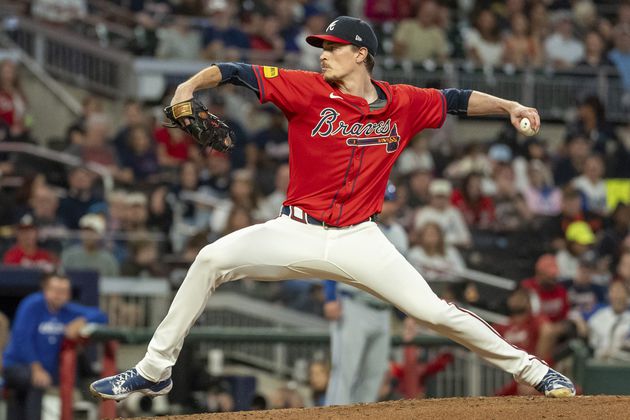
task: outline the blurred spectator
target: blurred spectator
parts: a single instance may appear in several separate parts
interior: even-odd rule
[[[608,57],[612,63],[613,62],[621,76],[624,88],[628,92],[630,92],[630,22],[625,22],[617,25],[614,30],[615,47],[609,53]]]
[[[311,394],[312,401],[314,406],[323,406],[325,403],[325,396],[329,380],[330,368],[327,363],[320,361],[312,361],[309,366],[309,375],[308,377],[309,387]]]
[[[126,49],[130,51],[133,55],[140,56],[154,56],[158,45],[158,39],[157,32],[159,25],[158,21],[148,13],[144,12],[140,12],[135,15],[135,25],[133,28],[133,37],[128,42]]]
[[[506,37],[504,41],[505,45],[504,50],[503,62],[511,65],[518,69],[522,69],[528,67],[532,67],[536,68],[541,66],[543,62],[543,54],[540,39],[533,35],[530,29],[528,21],[524,14],[518,13],[511,16],[510,23],[510,32]]]
[[[585,37],[585,54],[583,59],[578,63],[578,67],[585,69],[590,69],[596,71],[605,66],[611,66],[614,64],[606,57],[606,45],[600,33],[595,30],[590,30]]]
[[[237,169],[246,167],[251,168],[255,168],[255,162],[249,162],[248,159],[247,150],[251,144],[250,139],[243,127],[239,122],[231,118],[226,111],[226,101],[224,97],[220,95],[211,96],[208,106],[209,112],[215,115],[221,116],[224,122],[229,126],[233,133],[234,147],[227,156],[229,157],[232,169]]]
[[[417,170],[421,170],[430,172],[434,170],[435,164],[432,155],[429,149],[429,137],[425,135],[417,135],[412,140],[410,144],[405,149],[397,161],[396,165],[399,175],[405,176]]]
[[[68,190],[66,196],[61,200],[58,214],[60,214],[66,226],[70,229],[78,229],[78,223],[80,218],[85,214],[92,205],[99,201],[93,189],[95,175],[86,169],[81,167],[74,167],[69,170],[68,175]]]
[[[578,268],[575,276],[562,284],[567,290],[571,310],[570,311],[569,317],[575,321],[582,322],[587,321],[594,312],[596,310],[606,302],[606,287],[593,283],[594,274],[597,267],[597,261],[594,254],[588,254],[581,257],[578,262]],[[586,336],[586,331],[581,335]]]
[[[48,185],[44,185],[36,187],[32,190],[29,202],[30,212],[34,218],[34,222],[39,230],[39,238],[43,248],[47,249],[58,255],[62,252],[62,247],[61,239],[67,235],[67,229],[58,215],[59,199],[55,192]]]
[[[550,243],[554,249],[564,249],[566,242],[565,238],[567,229],[574,221],[584,221],[588,223],[593,232],[598,232],[602,227],[602,219],[594,213],[582,210],[581,200],[581,196],[579,192],[569,186],[563,190],[562,199],[562,209],[560,214],[547,220],[543,229],[543,234],[547,236],[546,243]]]
[[[17,64],[11,60],[5,59],[0,62],[0,125],[4,125],[8,126],[8,140],[15,141],[25,141],[29,139],[29,127],[31,123],[28,113],[28,105],[26,97],[20,86],[17,70]]]
[[[458,250],[453,246],[446,243],[442,229],[437,223],[431,222],[427,222],[420,227],[414,234],[413,245],[408,252],[407,257],[411,264],[419,270],[429,281],[450,280],[457,280],[459,276],[448,273],[453,270],[464,270],[466,267],[464,260]]]
[[[629,157],[627,149],[616,133],[614,126],[607,121],[605,109],[604,105],[598,96],[592,95],[586,97],[579,101],[578,108],[578,118],[567,126],[568,135],[574,136],[579,134],[590,140],[589,147],[594,151],[600,153],[605,159],[605,163],[607,171],[605,176],[612,177],[626,177],[630,176],[630,170],[628,167]]]
[[[42,291],[28,295],[19,304],[13,322],[11,338],[4,353],[4,369],[3,374],[7,387],[13,391],[13,395],[8,404],[8,418],[15,420],[37,420],[41,418],[42,410],[42,397],[45,390],[58,383],[60,351],[63,339],[73,340],[78,339],[87,323],[107,323],[107,316],[96,308],[87,307],[71,302],[71,282],[65,275],[54,273],[45,276],[42,282]]]
[[[166,267],[161,263],[160,259],[159,250],[156,241],[149,238],[146,239],[136,240],[130,243],[130,257],[121,265],[120,272],[121,276],[139,277],[137,278],[148,277],[164,278],[168,273]]]
[[[597,246],[597,255],[601,258],[608,258],[612,267],[616,267],[619,262],[622,251],[622,244],[624,240],[630,232],[630,205],[619,202],[610,216],[610,222],[603,232],[602,236]]]
[[[251,31],[249,35],[250,48],[253,50],[263,51],[273,57],[277,60],[281,60],[285,47],[285,42],[280,33],[280,21],[275,15],[271,14],[253,13],[250,17],[250,21]]]
[[[529,185],[524,192],[524,196],[528,209],[536,216],[552,216],[556,215],[560,212],[562,203],[562,194],[560,189],[555,187],[550,173],[544,163],[539,160],[533,160],[529,162],[528,169]]]
[[[492,164],[481,143],[476,141],[474,141],[465,146],[465,150],[464,155],[460,158],[451,162],[444,171],[445,177],[458,180],[462,179],[472,172],[476,172],[486,176],[491,174],[492,170]]]
[[[148,209],[148,199],[144,192],[133,192],[128,194],[126,198],[127,210],[126,224],[124,225],[125,230],[131,233],[140,233],[148,231],[147,224],[149,216]]]
[[[429,188],[430,198],[428,205],[418,210],[415,217],[414,224],[415,229],[422,228],[427,222],[433,222],[439,225],[444,233],[445,243],[449,245],[467,247],[471,245],[471,236],[468,228],[460,211],[455,207],[450,204],[450,197],[452,193],[452,188],[449,181],[441,179],[435,179],[431,183]]]
[[[270,398],[270,408],[276,409],[291,408],[304,408],[304,401],[297,389],[297,384],[291,380],[285,385],[278,388],[273,392]]]
[[[556,70],[564,70],[573,67],[584,58],[584,45],[575,37],[573,24],[570,13],[558,12],[554,19],[554,30],[552,34],[547,37],[544,43],[544,47],[548,61]]]
[[[274,106],[267,106],[263,108],[269,116],[270,123],[266,128],[254,135],[253,140],[257,150],[257,168],[264,170],[274,169],[279,164],[288,162],[289,145],[288,144],[288,134],[286,126],[286,119],[280,110]]]
[[[261,201],[256,212],[259,219],[262,221],[270,220],[278,216],[283,203],[286,199],[286,195],[289,182],[289,164],[282,164],[276,169],[275,183],[275,187],[274,191],[263,199]]]
[[[398,26],[394,35],[394,55],[400,58],[410,60],[415,63],[422,63],[429,60],[439,63],[443,63],[446,59],[448,54],[448,46],[444,30],[437,25],[439,8],[438,4],[432,0],[428,0],[419,4],[415,18],[402,20]]]
[[[231,233],[244,228],[250,226],[254,224],[254,219],[251,210],[245,207],[239,206],[231,206],[224,228],[221,232],[221,236],[225,236]]]
[[[530,21],[530,26],[532,35],[538,39],[542,40],[547,38],[551,31],[551,25],[547,9],[544,3],[538,2],[531,6],[529,17]]]
[[[158,158],[154,146],[153,140],[150,136],[149,131],[143,126],[135,126],[129,131],[128,142],[129,151],[123,156],[121,156],[121,166],[132,170],[135,185],[155,184],[159,179],[159,169]]]
[[[93,95],[88,95],[83,98],[81,113],[73,123],[66,129],[66,137],[67,139],[66,146],[70,147],[83,145],[85,140],[84,138],[86,130],[86,122],[92,115],[104,113],[104,107],[101,98]]]
[[[557,281],[559,273],[555,255],[543,254],[536,262],[534,277],[522,281],[520,286],[529,291],[532,310],[533,314],[546,316],[550,322],[544,334],[544,338],[539,341],[537,354],[545,360],[552,360],[554,348],[559,341],[571,334],[574,325],[567,320],[569,305],[567,292]]]
[[[509,166],[504,166],[495,171],[494,178],[496,189],[496,193],[494,197],[495,215],[495,222],[494,227],[498,232],[526,230],[533,216],[522,194],[518,192],[515,182],[514,170]]]
[[[573,180],[572,185],[582,194],[583,200],[583,208],[588,211],[604,216],[607,214],[607,198],[606,185],[602,177],[605,172],[604,162],[601,156],[596,153],[587,157],[584,164],[583,174]]]
[[[229,197],[222,200],[217,204],[212,213],[211,222],[211,227],[214,232],[223,232],[227,226],[227,222],[230,214],[233,207],[241,207],[251,213],[258,207],[259,195],[254,183],[254,176],[253,172],[246,169],[241,169],[233,172],[229,192]]]
[[[494,324],[493,326],[509,343],[518,347],[531,354],[541,356],[538,352],[538,346],[541,333],[544,333],[545,326],[549,321],[545,315],[532,313],[529,293],[527,289],[523,288],[518,288],[510,294],[507,300],[507,306],[509,318],[508,323],[504,325],[500,324]]]
[[[112,253],[104,248],[103,239],[105,231],[105,221],[101,216],[93,214],[87,214],[80,219],[79,225],[81,229],[81,244],[72,246],[64,250],[61,256],[61,265],[66,269],[74,269],[93,270],[98,272],[100,276],[118,276],[119,272],[119,265]]]
[[[567,136],[566,143],[566,155],[558,160],[554,166],[554,179],[557,186],[561,187],[567,184],[582,173],[586,159],[591,152],[591,148],[588,139],[582,134],[575,133]]]
[[[153,135],[157,143],[157,155],[160,166],[176,168],[184,162],[188,160],[194,160],[199,154],[197,145],[192,137],[182,130],[178,128],[172,128],[160,126],[154,130]]]
[[[167,27],[158,29],[157,35],[158,37],[158,43],[156,53],[156,57],[166,59],[194,60],[199,58],[202,45],[202,38],[200,33],[191,27],[188,19],[180,16],[173,19],[171,24]]]
[[[496,67],[501,65],[505,51],[505,47],[501,40],[496,17],[494,13],[489,9],[482,9],[476,17],[474,28],[470,29],[464,37],[466,44],[467,55],[468,59],[478,66],[487,67]]]
[[[118,130],[113,139],[114,146],[118,157],[122,158],[129,154],[131,148],[130,141],[130,133],[134,127],[148,124],[147,123],[147,118],[142,108],[142,103],[136,100],[127,100],[124,105],[123,115],[124,123],[122,127]]]
[[[563,279],[570,279],[576,277],[580,258],[584,257],[587,252],[591,251],[592,246],[596,243],[596,238],[589,224],[583,221],[574,221],[566,228],[566,248],[558,251],[556,255],[559,272],[559,276]]]
[[[630,314],[628,302],[628,291],[625,285],[620,282],[615,282],[610,285],[608,296],[610,305],[600,309],[594,313],[588,322],[589,330],[589,343],[593,350],[595,359],[607,361],[630,361]]]
[[[2,312],[0,312],[0,372],[3,372],[4,365],[3,360],[3,354],[9,339],[10,329],[10,322],[8,317]]]
[[[299,67],[306,70],[317,71],[321,70],[320,59],[321,51],[313,47],[306,42],[306,37],[312,35],[321,33],[325,28],[328,18],[325,12],[315,4],[305,6],[304,23],[300,31],[295,35],[294,40],[300,53],[299,63]]]
[[[469,227],[477,229],[488,229],[495,223],[495,213],[494,204],[491,198],[483,194],[481,187],[482,177],[479,173],[471,172],[464,178],[461,189],[456,189],[451,196],[451,203],[460,211]]]
[[[428,204],[430,197],[430,192],[429,192],[432,179],[432,175],[431,171],[425,168],[421,168],[409,173],[406,177],[407,194],[408,194],[406,206],[411,209],[417,208]]]
[[[3,264],[10,265],[17,265],[22,267],[39,268],[46,271],[51,271],[54,267],[57,261],[56,257],[46,250],[40,248],[38,244],[38,229],[32,214],[24,214],[15,227],[16,240],[16,244],[8,250],[6,252],[3,257]]]
[[[150,192],[148,203],[148,210],[149,216],[147,223],[150,230],[161,232],[165,234],[169,234],[173,220],[173,210],[168,198],[169,188],[165,185],[159,185]]]
[[[84,18],[87,13],[87,4],[86,0],[33,0],[31,3],[31,13],[33,17],[52,23],[61,25],[70,23],[74,20]]]
[[[618,264],[616,266],[616,274],[614,280],[618,282],[621,282],[625,284],[627,288],[630,287],[630,251],[626,250],[621,253]]]
[[[230,2],[222,0],[211,0],[207,8],[210,18],[210,24],[204,29],[202,38],[203,52],[203,58],[210,60],[229,61],[240,61],[242,51],[250,48],[249,38],[245,32],[240,27],[236,14],[235,6]]]

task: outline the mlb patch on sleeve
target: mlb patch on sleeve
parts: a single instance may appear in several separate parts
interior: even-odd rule
[[[266,79],[267,78],[273,78],[278,76],[278,69],[277,67],[263,66],[263,73]]]

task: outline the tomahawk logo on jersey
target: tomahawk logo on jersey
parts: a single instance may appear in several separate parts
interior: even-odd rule
[[[261,102],[272,102],[283,111],[289,122],[290,167],[291,175],[285,205],[299,206],[310,215],[332,225],[341,226],[359,223],[381,210],[383,195],[391,170],[398,156],[413,136],[423,129],[441,127],[446,115],[446,103],[443,93],[434,89],[422,89],[407,85],[393,85],[380,81],[373,82],[387,103],[380,109],[372,110],[365,99],[344,93],[324,80],[320,73],[281,69],[263,66],[252,66],[255,73]]]

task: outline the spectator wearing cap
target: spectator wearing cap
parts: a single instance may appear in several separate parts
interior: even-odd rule
[[[574,28],[570,12],[558,12],[554,19],[554,32],[544,41],[544,49],[549,63],[556,69],[561,70],[568,69],[574,66],[584,58],[584,45],[574,36]]]
[[[558,250],[566,248],[566,232],[569,225],[576,221],[584,221],[588,223],[593,232],[598,232],[602,229],[603,223],[602,218],[596,214],[582,209],[582,200],[581,195],[578,191],[571,187],[567,187],[563,190],[562,197],[562,206],[560,214],[550,218],[543,223],[542,234],[547,238],[545,242],[550,243],[554,249]]]
[[[594,352],[594,357],[599,360],[608,361],[621,361],[626,362],[630,361],[630,312],[627,286],[620,282],[615,282],[610,285],[608,296],[610,305],[602,308],[595,312],[588,321],[589,333],[589,344]]]
[[[428,205],[418,210],[415,217],[414,224],[414,229],[421,228],[425,223],[432,222],[437,223],[441,228],[445,235],[445,242],[449,245],[465,247],[470,246],[472,241],[470,232],[460,211],[449,203],[452,193],[452,187],[450,181],[443,179],[435,179],[431,183],[429,188],[430,198]]]
[[[544,339],[538,345],[538,354],[546,360],[553,360],[553,352],[557,342],[571,333],[572,325],[567,319],[569,308],[567,290],[558,283],[558,266],[555,255],[549,254],[544,254],[536,261],[534,277],[523,280],[520,285],[529,292],[531,305],[533,314],[546,316],[550,322],[544,333]]]
[[[569,318],[580,324],[588,320],[594,312],[606,303],[606,295],[607,291],[606,287],[599,284],[595,284],[593,281],[597,271],[597,259],[594,253],[590,252],[582,256],[578,261],[578,266],[576,276],[561,283],[567,291],[569,300],[570,308]],[[584,328],[582,336],[586,336],[587,331]]]
[[[15,265],[23,267],[38,268],[48,271],[52,271],[58,259],[48,251],[40,248],[38,244],[38,229],[32,214],[25,214],[19,221],[15,227],[16,243],[14,246],[7,250],[3,257],[3,263],[7,265]]]
[[[63,339],[75,340],[80,337],[83,328],[89,323],[107,323],[107,316],[97,308],[88,307],[71,302],[71,282],[67,276],[57,273],[45,275],[41,283],[42,291],[28,295],[19,304],[13,322],[10,340],[4,354],[4,366],[3,375],[6,381],[6,386],[13,392],[8,404],[8,418],[12,420],[37,420],[41,418],[42,410],[42,397],[45,390],[58,383],[59,367],[59,356]]]
[[[577,276],[579,261],[593,246],[596,242],[596,237],[588,223],[584,221],[574,221],[567,227],[566,234],[566,248],[559,250],[556,254],[557,262],[559,269],[559,276],[563,279],[571,279]]]
[[[117,276],[119,273],[119,264],[113,254],[104,248],[103,241],[103,237],[105,233],[105,221],[102,216],[94,214],[87,214],[80,219],[79,225],[81,229],[81,244],[70,247],[63,251],[61,258],[61,264],[65,269],[92,270],[96,271],[102,276]]]
[[[465,220],[468,226],[477,229],[488,229],[495,223],[495,210],[493,200],[482,192],[482,175],[474,172],[469,174],[464,178],[461,189],[456,189],[451,196],[451,202],[455,208],[459,209]]]
[[[539,160],[531,160],[528,165],[528,186],[523,193],[528,209],[536,216],[554,216],[561,212],[562,198],[562,194],[560,189],[554,186],[551,174],[543,162]]]
[[[607,196],[606,185],[603,178],[605,171],[605,166],[603,158],[597,154],[589,155],[584,164],[583,174],[577,177],[572,181],[572,185],[582,194],[583,200],[583,208],[588,211],[604,216],[608,213],[607,202]]]
[[[446,61],[449,50],[445,31],[437,25],[438,21],[439,6],[435,1],[431,0],[420,3],[415,18],[404,19],[398,26],[394,34],[394,55],[399,58],[408,60],[420,64],[428,60],[439,63]]]

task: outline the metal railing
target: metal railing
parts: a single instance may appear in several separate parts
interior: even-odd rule
[[[100,164],[93,162],[85,162],[79,157],[69,154],[52,150],[43,146],[39,146],[27,143],[17,142],[0,142],[0,152],[14,153],[19,154],[24,154],[59,163],[69,166],[76,167],[82,166],[98,175],[102,179],[103,187],[106,194],[113,190],[114,183],[112,174],[108,168]]]

